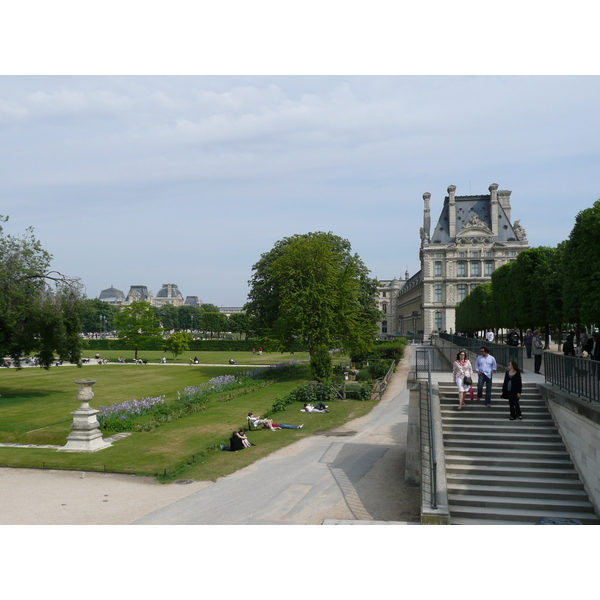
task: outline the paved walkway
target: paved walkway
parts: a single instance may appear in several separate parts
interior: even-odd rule
[[[394,375],[383,398],[370,413],[326,434],[307,437],[217,482],[195,482],[188,485],[162,485],[149,478],[124,475],[0,468],[0,524],[361,524],[418,524],[420,517],[420,490],[403,484],[408,413],[408,393],[405,386],[411,347],[406,359]]]

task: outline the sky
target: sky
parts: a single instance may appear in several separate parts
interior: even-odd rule
[[[432,228],[438,217],[449,185],[457,185],[457,195],[486,194],[491,183],[511,191],[512,217],[525,227],[530,245],[555,245],[569,236],[576,214],[600,198],[600,80],[599,76],[298,76],[99,76],[5,76],[0,76],[0,213],[11,217],[5,231],[18,234],[32,225],[44,248],[54,256],[53,269],[81,278],[90,299],[112,284],[126,293],[131,285],[146,285],[155,295],[164,283],[176,283],[184,296],[191,295],[219,306],[243,306],[253,265],[283,237],[315,231],[330,231],[348,240],[375,277],[387,279],[417,272],[424,192],[431,193]]]

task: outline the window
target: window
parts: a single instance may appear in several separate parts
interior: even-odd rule
[[[474,276],[480,276],[480,262],[478,261],[472,261],[471,264],[471,275]]]
[[[485,263],[485,275],[488,276],[492,275],[493,269],[493,264],[494,264],[492,260],[486,260]]]
[[[486,251],[485,254],[486,257],[491,257],[493,256],[493,252],[491,251]]]
[[[434,301],[437,302],[442,302],[442,284],[435,284],[434,289]]]
[[[437,276],[441,276],[442,274],[442,262],[440,261],[435,261],[434,266],[434,275]]]
[[[442,257],[441,253],[437,252],[434,254],[434,258],[440,258]]]
[[[467,286],[464,284],[458,284],[458,301],[463,301],[467,294]]]
[[[384,290],[382,293],[382,297],[384,298],[386,297],[386,293]]]
[[[466,276],[466,261],[462,260],[459,260],[457,264],[458,268],[457,272],[458,276]]]
[[[442,328],[442,313],[438,311],[438,312],[435,313],[435,327],[437,330],[441,330]]]
[[[385,302],[383,303],[382,304],[382,310],[384,314],[387,314],[387,303]]]
[[[387,333],[387,321],[382,321],[381,328],[382,333]]]
[[[513,257],[517,255],[517,252],[515,251],[510,251],[509,254],[509,256]]]
[[[478,257],[480,256],[480,252],[478,251],[474,251],[476,252],[472,252],[472,257]]]
[[[462,258],[465,257],[465,252],[460,252],[459,251],[458,256]]]

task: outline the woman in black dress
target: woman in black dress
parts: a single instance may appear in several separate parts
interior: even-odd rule
[[[514,420],[517,418],[522,420],[522,417],[519,402],[522,391],[522,381],[521,372],[516,362],[510,360],[509,365],[509,370],[506,372],[503,384],[501,398],[509,400],[510,414],[510,420]]]

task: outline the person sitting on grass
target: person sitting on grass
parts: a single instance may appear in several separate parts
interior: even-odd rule
[[[331,412],[328,410],[328,406],[321,402],[314,406],[309,403],[305,403],[301,412],[314,413],[326,413]]]
[[[248,439],[245,433],[245,430],[242,428],[236,433],[237,437],[241,439],[244,447],[248,448],[252,446],[253,444]]]

